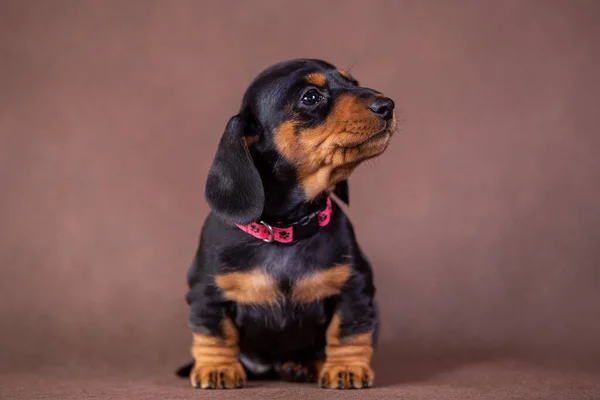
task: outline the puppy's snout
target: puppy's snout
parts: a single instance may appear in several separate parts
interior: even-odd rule
[[[389,98],[385,97],[378,97],[370,104],[369,109],[376,114],[381,118],[387,121],[391,119],[393,115],[393,112],[395,105],[393,100]]]

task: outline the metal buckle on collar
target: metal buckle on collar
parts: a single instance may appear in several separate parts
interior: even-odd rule
[[[259,223],[266,227],[269,233],[269,238],[262,239],[264,242],[271,243],[274,241],[274,232],[272,226],[263,221],[259,221]]]

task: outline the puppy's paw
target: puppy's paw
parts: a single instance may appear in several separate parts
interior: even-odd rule
[[[366,364],[349,364],[327,363],[326,361],[321,370],[319,376],[319,385],[321,388],[340,389],[355,389],[368,388],[373,386],[374,374],[370,367]]]
[[[282,364],[277,370],[282,380],[294,382],[316,382],[317,378],[318,370],[318,362],[312,362],[304,363],[292,361],[289,361]]]
[[[238,362],[229,364],[209,365],[205,364],[201,365],[195,365],[192,370],[190,376],[190,380],[193,387],[205,389],[231,389],[243,387],[246,381],[246,375],[242,365]]]

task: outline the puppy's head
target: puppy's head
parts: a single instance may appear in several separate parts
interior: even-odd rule
[[[266,211],[265,204],[284,210],[281,203],[286,203],[287,209],[313,199],[319,194],[334,188],[339,196],[347,202],[347,178],[361,162],[379,155],[384,152],[396,128],[394,102],[377,91],[359,86],[358,82],[349,74],[324,61],[307,59],[299,59],[273,65],[257,76],[245,93],[239,114],[231,118],[222,137],[207,179],[206,198],[213,212],[228,222],[243,224],[258,220]]]

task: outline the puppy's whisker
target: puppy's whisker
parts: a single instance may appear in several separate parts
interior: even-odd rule
[[[353,63],[345,70],[349,73],[351,73],[352,69],[355,67],[358,62],[358,58],[353,61]]]

